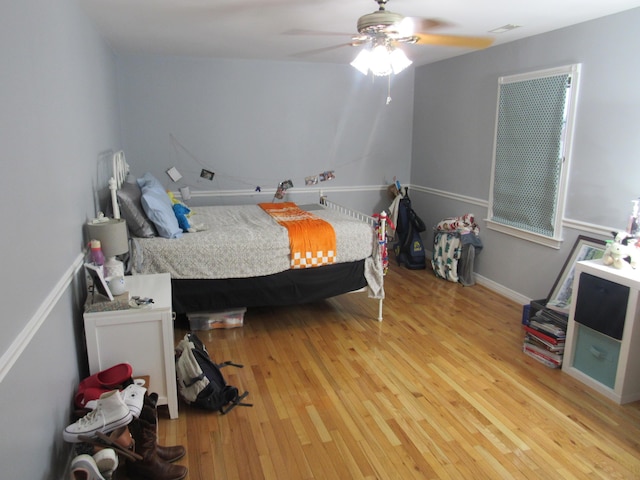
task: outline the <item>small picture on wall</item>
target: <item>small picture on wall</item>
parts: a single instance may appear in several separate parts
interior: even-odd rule
[[[288,189],[293,187],[293,182],[290,180],[285,180],[278,185],[275,195],[275,198],[279,199],[283,199],[285,194]]]
[[[204,169],[202,169],[200,175],[201,177],[211,181],[213,180],[215,173],[211,171]]]
[[[333,171],[326,171],[320,174],[319,175],[320,181],[326,181],[330,180],[335,179],[335,172]]]

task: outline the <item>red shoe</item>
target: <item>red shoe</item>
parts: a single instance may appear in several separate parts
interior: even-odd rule
[[[132,376],[132,368],[130,364],[126,363],[120,363],[86,378],[80,382],[77,393],[74,399],[75,406],[80,409],[85,408],[87,402],[93,400],[97,400],[101,394],[114,389],[130,380]]]

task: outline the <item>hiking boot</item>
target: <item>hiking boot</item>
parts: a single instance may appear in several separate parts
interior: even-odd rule
[[[63,432],[63,437],[65,441],[72,443],[78,443],[82,441],[77,436],[84,435],[90,437],[95,436],[97,432],[108,433],[121,426],[128,425],[131,421],[133,417],[128,407],[124,402],[118,390],[112,390],[101,395],[97,402],[96,408],[72,424],[66,427]]]
[[[153,480],[181,480],[187,475],[188,469],[183,466],[170,463],[158,457],[155,429],[155,425],[152,425],[140,419],[136,419],[131,426],[132,433],[134,436],[136,453],[142,456],[143,460],[138,460],[134,462],[127,462],[127,470],[130,476]]]
[[[157,418],[157,402],[158,396],[156,392],[149,395],[145,395],[144,402],[144,406],[141,414],[144,420],[157,426],[158,423]],[[176,461],[183,457],[186,453],[185,447],[181,445],[171,446],[164,446],[156,444],[158,456],[165,461],[171,463]],[[156,431],[156,439],[157,437],[157,429]]]
[[[184,466],[172,464],[164,460],[158,455],[157,434],[157,420],[150,406],[145,405],[139,418],[133,421],[130,426],[131,433],[135,442],[135,452],[144,458],[141,460],[127,463],[127,471],[132,476],[153,480],[181,480],[187,475],[188,469]]]

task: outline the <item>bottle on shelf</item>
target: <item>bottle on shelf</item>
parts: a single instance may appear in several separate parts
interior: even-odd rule
[[[639,222],[640,218],[639,217],[640,209],[639,202],[640,204],[640,199],[635,199],[637,200],[632,200],[632,212],[629,218],[627,229],[628,236],[634,237],[638,235],[640,228]]]
[[[91,240],[90,243],[91,257],[92,261],[96,266],[100,268],[104,265],[105,259],[104,255],[101,248],[101,242],[98,240]]]

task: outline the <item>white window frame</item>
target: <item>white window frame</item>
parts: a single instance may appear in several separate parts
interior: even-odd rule
[[[514,75],[500,77],[498,81],[499,85],[497,100],[491,180],[487,224],[487,228],[550,247],[559,249],[562,243],[562,224],[564,216],[573,136],[576,112],[581,64],[570,65]],[[553,234],[549,236],[508,225],[495,220],[493,212],[494,202],[494,184],[496,176],[496,156],[498,144],[498,132],[501,92],[501,86],[505,84],[561,75],[569,75],[571,79],[571,84],[567,91],[564,128],[562,134],[563,140],[560,154],[562,159],[553,226]]]

